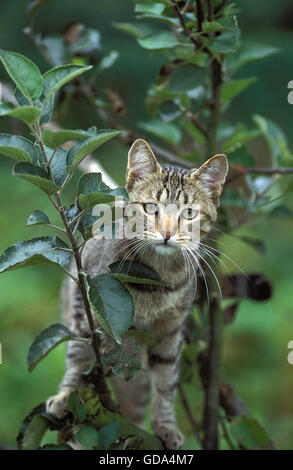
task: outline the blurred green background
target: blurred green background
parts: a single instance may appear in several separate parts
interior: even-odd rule
[[[293,449],[293,366],[288,364],[288,342],[293,339],[293,301],[292,297],[293,259],[292,233],[293,219],[263,218],[254,220],[230,237],[223,235],[224,252],[246,271],[263,273],[270,279],[274,288],[273,296],[269,301],[261,303],[243,301],[235,322],[226,328],[223,354],[225,372],[254,415],[266,429],[278,448]],[[24,416],[36,405],[55,393],[63,372],[65,348],[59,347],[30,375],[27,370],[26,359],[27,351],[36,334],[60,318],[59,291],[63,276],[53,268],[40,267],[21,270],[2,274],[0,278],[0,341],[2,345],[2,364],[0,368],[0,442],[14,446],[17,430]],[[148,85],[154,80],[162,60],[139,47],[134,40],[111,27],[112,22],[131,21],[134,17],[132,0],[82,1],[72,0],[52,1],[41,8],[35,20],[35,29],[44,34],[55,31],[60,32],[69,21],[81,22],[100,31],[104,53],[116,48],[120,53],[120,57],[113,67],[102,75],[100,84],[118,90],[127,105],[128,113],[123,121],[135,130],[137,122],[146,119],[144,99]],[[280,53],[262,61],[250,64],[237,76],[258,77],[258,81],[237,98],[229,114],[229,120],[249,123],[250,116],[255,113],[263,115],[279,124],[287,134],[292,149],[291,127],[293,108],[287,102],[287,84],[293,77],[293,59],[291,48],[293,21],[293,6],[291,0],[257,0],[238,0],[238,4],[242,10],[239,21],[244,41],[264,43],[282,48]],[[0,252],[16,241],[44,234],[47,230],[25,227],[25,221],[34,209],[44,210],[56,221],[45,195],[27,183],[11,175],[12,162],[0,157]],[[23,30],[31,21],[26,10],[29,2],[22,0],[0,0],[0,47],[5,50],[17,51],[31,58],[45,72],[47,65],[39,52]],[[100,161],[119,184],[123,184],[127,149],[116,140],[102,147],[99,153]],[[61,123],[68,128],[86,128],[91,125],[103,126],[95,112],[84,103],[75,102]],[[264,238],[267,248],[267,255],[260,255],[236,238],[241,234]],[[23,128],[9,118],[1,118],[1,132],[23,132]],[[186,391],[195,413],[199,410],[198,392],[191,387]],[[183,430],[189,430],[183,410],[179,410],[179,422]],[[1,67],[0,80],[5,82],[8,78]],[[265,156],[266,148],[259,146],[260,159]],[[194,444],[191,436],[186,443],[186,448]],[[293,202],[284,198],[287,204],[293,208]],[[287,176],[287,181],[293,183],[292,177]],[[230,264],[231,271],[236,269]]]

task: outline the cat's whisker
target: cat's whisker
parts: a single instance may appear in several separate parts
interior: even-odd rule
[[[193,264],[189,256],[188,251],[184,248],[183,248],[185,251],[185,255],[186,255],[189,267],[189,276],[191,272],[190,269],[190,265],[193,271],[195,282],[195,289],[194,298],[196,295],[198,282],[197,281],[197,274]]]
[[[231,273],[229,269],[223,261],[214,253],[210,251],[205,247],[205,249],[200,243],[200,248],[204,254],[206,254],[216,265],[216,261],[213,258],[213,257],[217,259],[219,263],[221,263],[226,271],[230,278],[232,277]]]
[[[136,243],[135,243],[130,246],[130,250],[128,250],[129,246],[128,244],[127,247],[125,247],[126,252],[124,256],[122,258],[118,267],[118,271],[121,271],[126,261],[128,260],[131,253],[136,250],[137,247],[141,242],[142,244],[142,240],[135,240]]]
[[[241,273],[245,276],[248,281],[249,279],[249,277],[247,275],[236,262],[234,262],[231,258],[221,251],[215,248],[208,245],[206,245],[201,242],[201,245],[210,249],[214,251],[215,251],[229,260],[233,265],[239,269]]]
[[[208,286],[206,278],[206,276],[202,267],[200,264],[199,260],[197,259],[195,254],[187,244],[186,247],[186,248],[196,263],[200,271],[204,281],[206,290],[208,303],[210,303],[210,298]]]
[[[207,265],[215,280],[221,297],[222,297],[222,291],[218,280],[216,275],[214,271],[210,265],[207,261],[199,252],[200,251],[196,251],[196,253],[205,264]]]

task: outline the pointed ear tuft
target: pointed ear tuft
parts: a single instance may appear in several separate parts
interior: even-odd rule
[[[140,183],[148,179],[152,176],[156,174],[160,174],[162,170],[156,159],[154,154],[148,143],[142,139],[137,139],[132,145],[129,152],[128,156],[127,179],[127,186],[129,191],[136,183]]]
[[[209,159],[198,169],[193,172],[190,176],[192,180],[200,181],[205,189],[207,189],[212,197],[219,197],[222,191],[226,176],[228,172],[228,161],[226,155],[222,154],[217,154]]]

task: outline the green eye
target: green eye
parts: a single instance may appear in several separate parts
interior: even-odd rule
[[[197,217],[200,211],[192,208],[187,208],[182,211],[182,217],[188,220],[191,220]]]
[[[143,205],[143,207],[145,212],[151,215],[154,215],[158,213],[158,205],[153,203],[147,203]]]

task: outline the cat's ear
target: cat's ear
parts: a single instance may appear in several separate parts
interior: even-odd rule
[[[209,159],[198,169],[191,173],[190,178],[194,181],[200,181],[204,188],[209,192],[212,197],[219,197],[222,191],[223,186],[225,181],[228,170],[228,161],[226,155],[222,154],[217,154]]]
[[[148,143],[142,139],[137,139],[132,145],[129,152],[128,156],[127,177],[127,185],[130,189],[134,184],[142,182],[148,179],[152,176],[162,173],[162,170],[156,159],[154,154]]]

